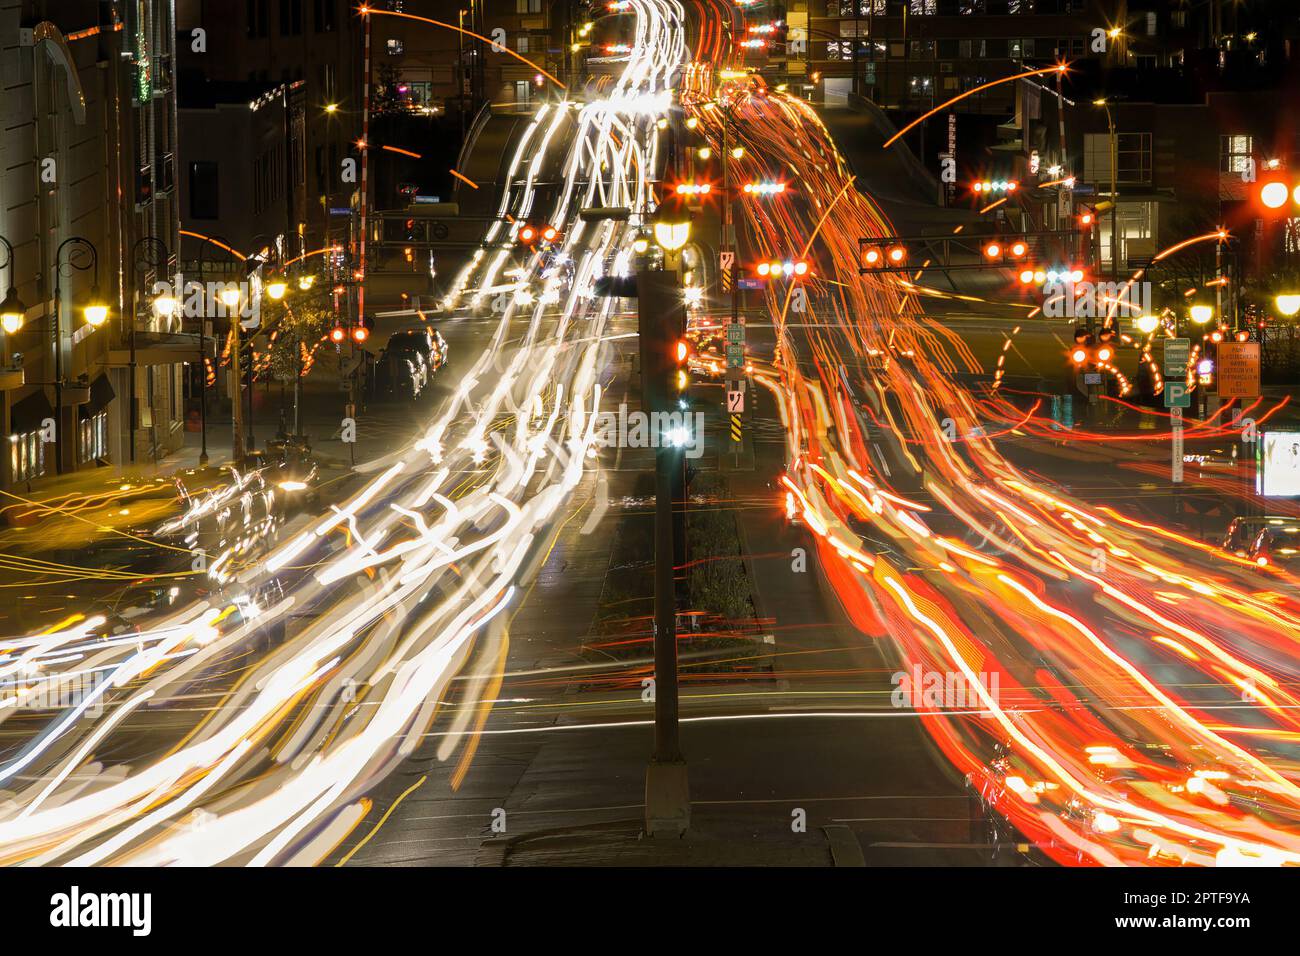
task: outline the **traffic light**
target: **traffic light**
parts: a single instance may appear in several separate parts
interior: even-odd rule
[[[525,224],[520,229],[517,235],[518,240],[525,245],[531,246],[538,241],[554,242],[559,236],[559,232],[554,226],[548,225],[537,226],[530,224]]]
[[[1115,354],[1114,340],[1116,333],[1114,328],[1104,327],[1097,334],[1097,347],[1095,353],[1095,358],[1099,365],[1110,363]]]
[[[801,260],[792,260],[778,261],[774,260],[761,262],[756,266],[756,272],[759,277],[778,279],[784,276],[786,278],[800,278],[806,275],[809,270],[808,262]]]
[[[374,327],[374,320],[373,316],[362,316],[356,325],[354,325],[351,331],[351,335],[354,342],[358,344],[362,344],[367,341]]]
[[[1076,327],[1074,331],[1074,345],[1070,353],[1070,358],[1077,371],[1092,367],[1099,368],[1110,364],[1115,356],[1115,328],[1105,327],[1095,333],[1091,332],[1085,327]]]
[[[676,409],[683,383],[680,373],[686,371],[690,353],[689,346],[685,341],[686,323],[680,285],[672,273],[651,271],[640,274],[638,291],[641,297],[639,313],[640,359],[643,410],[648,413],[669,412]]]
[[[1005,259],[1016,260],[1024,258],[1028,253],[1028,242],[1023,239],[1007,239],[998,238],[985,240],[982,250],[985,259],[991,261],[1000,261]]]
[[[1300,182],[1295,183],[1274,173],[1265,180],[1260,181],[1255,188],[1255,201],[1263,215],[1272,217],[1295,216],[1300,205]]]
[[[781,194],[785,192],[787,188],[786,182],[748,182],[743,185],[743,192],[748,195],[765,196]]]
[[[1085,230],[1091,229],[1096,224],[1096,214],[1094,208],[1085,206],[1081,208],[1077,218],[1080,227]]]
[[[984,195],[989,195],[997,193],[1010,194],[1018,188],[1018,183],[1014,181],[1002,180],[984,180],[972,183],[972,191],[977,194]]]
[[[331,330],[329,336],[331,341],[336,344],[341,344],[347,337],[347,333],[343,326],[336,324]]]
[[[886,256],[890,264],[896,266],[901,265],[907,258],[906,248],[900,245],[894,245],[887,251]]]
[[[704,183],[683,182],[677,184],[675,188],[676,194],[682,196],[696,196],[709,195],[712,189],[711,184],[706,182]]]
[[[690,343],[683,338],[678,340],[674,349],[674,356],[676,368],[674,379],[674,384],[679,394],[685,392],[689,386],[689,361],[691,354]]]

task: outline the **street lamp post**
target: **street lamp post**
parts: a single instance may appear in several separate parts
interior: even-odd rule
[[[141,288],[140,278],[142,274],[156,274],[158,269],[167,267],[171,260],[170,250],[162,240],[152,236],[145,236],[136,241],[132,249],[132,256],[135,273],[137,294]],[[136,460],[136,434],[138,427],[138,412],[136,398],[137,382],[136,313],[133,307],[128,332],[130,390],[129,427],[129,459],[133,465]],[[151,434],[151,446],[155,444]],[[149,399],[152,406],[152,392]]]
[[[1094,101],[1094,105],[1099,105],[1104,108],[1108,127],[1110,162],[1111,240],[1112,278],[1117,281],[1119,272],[1119,241],[1117,225],[1117,133],[1108,101],[1105,97]]]
[[[55,375],[54,381],[56,413],[55,434],[55,457],[56,475],[65,472],[64,456],[63,367],[62,355],[61,280],[65,269],[76,271],[93,271],[91,302],[84,309],[85,318],[94,328],[102,325],[107,318],[108,307],[100,301],[98,285],[98,259],[96,247],[87,239],[78,236],[66,239],[56,248],[52,330],[52,343],[54,355]],[[63,257],[64,249],[72,246],[66,262]]]

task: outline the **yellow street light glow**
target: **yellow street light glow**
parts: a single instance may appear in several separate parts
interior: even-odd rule
[[[160,316],[170,316],[174,314],[177,304],[175,298],[167,295],[160,295],[153,301],[153,307],[156,313]]]
[[[707,160],[711,158],[712,152],[709,147],[702,147],[697,151],[698,157],[702,160]]]
[[[698,125],[698,118],[694,117],[690,117],[685,121],[685,125],[687,129],[692,130],[696,129]]]
[[[1286,317],[1292,317],[1300,312],[1300,294],[1278,294],[1275,299],[1275,304],[1279,312]]]
[[[240,298],[240,291],[236,288],[225,288],[219,294],[219,300],[228,308],[233,308],[238,305]]]
[[[647,239],[643,237],[639,237],[633,241],[633,248],[636,253],[643,254],[648,250],[649,243]]]
[[[1158,317],[1153,315],[1143,315],[1137,319],[1135,324],[1139,331],[1145,334],[1151,334],[1158,327],[1159,321]]]
[[[688,220],[681,222],[656,222],[654,226],[655,241],[664,249],[671,252],[680,250],[688,241],[690,233],[690,224]]]
[[[305,291],[311,288],[314,283],[315,275],[303,275],[298,280],[298,285],[301,290]]]
[[[1191,320],[1198,325],[1202,325],[1208,323],[1213,317],[1213,309],[1208,305],[1200,304],[1191,306],[1190,313]]]
[[[338,103],[330,103],[325,106],[324,109],[326,113],[331,114],[335,113],[339,108]]]
[[[278,279],[269,283],[266,287],[267,294],[274,300],[279,300],[283,298],[287,290],[287,284],[282,280]]]
[[[107,320],[109,309],[107,305],[99,302],[95,302],[84,307],[84,312],[87,322],[92,326],[97,327],[103,325]]]
[[[743,157],[745,153],[744,147],[737,146],[731,150],[731,156],[736,159],[739,159]]]
[[[0,325],[6,333],[13,334],[20,330],[24,323],[24,318],[21,313],[10,311],[6,311],[0,314]]]

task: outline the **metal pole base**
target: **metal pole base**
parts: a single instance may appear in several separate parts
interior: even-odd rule
[[[645,821],[646,831],[649,836],[681,836],[689,829],[690,817],[690,799],[687,766],[684,760],[664,761],[653,759],[647,765],[645,799]]]

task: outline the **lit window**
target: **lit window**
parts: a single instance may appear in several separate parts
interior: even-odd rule
[[[389,38],[386,43],[387,51],[389,55],[401,55],[404,50],[403,40],[393,38]]]

